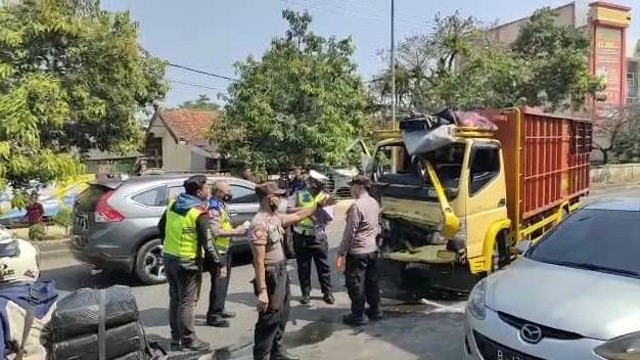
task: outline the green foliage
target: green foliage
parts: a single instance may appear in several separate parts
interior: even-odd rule
[[[28,230],[28,234],[29,240],[34,241],[42,241],[46,239],[46,227],[44,224],[40,223],[36,223],[36,224],[31,225]]]
[[[54,224],[55,224],[66,229],[68,229],[72,224],[72,210],[68,208],[64,207],[59,210],[59,212],[54,216],[53,220]]]
[[[446,17],[435,16],[433,30],[429,34],[411,36],[399,45],[396,72],[397,103],[401,111],[407,112],[412,109],[435,111],[445,106],[461,109],[491,108],[524,105],[543,107],[551,111],[570,108],[579,109],[585,106],[588,98],[596,96],[603,88],[602,82],[590,75],[588,67],[589,42],[582,32],[571,28],[557,25],[554,21],[555,13],[546,8],[537,11],[523,26],[515,42],[509,46],[497,43],[490,38],[490,32],[472,17],[464,18],[457,13]],[[381,105],[390,102],[390,72],[386,69],[371,86]]]
[[[214,102],[206,95],[200,94],[197,100],[190,100],[183,103],[177,106],[182,109],[205,110],[218,110],[220,107],[220,105]]]
[[[356,74],[356,67],[352,59],[354,48],[351,39],[324,38],[313,33],[310,29],[312,19],[309,14],[285,10],[282,16],[290,25],[284,36],[273,39],[270,47],[259,61],[251,57],[235,65],[239,80],[231,84],[223,119],[214,125],[211,135],[223,153],[229,155],[236,161],[253,168],[273,170],[294,165],[302,165],[307,162],[335,164],[342,160],[346,150],[354,139],[366,136],[370,123],[369,115],[371,102],[361,78]]]
[[[134,115],[154,100],[163,97],[167,89],[164,79],[164,63],[148,54],[138,43],[137,27],[126,12],[111,13],[100,9],[99,0],[18,0],[5,3],[0,9],[0,176],[1,186],[9,184],[18,189],[26,187],[31,179],[45,184],[70,177],[82,171],[78,159],[90,148],[124,152],[138,148],[142,142],[142,132]]]

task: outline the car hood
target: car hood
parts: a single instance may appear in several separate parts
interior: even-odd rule
[[[495,311],[503,312],[541,325],[576,333],[589,338],[607,340],[621,335],[640,330],[640,280],[633,278],[548,264],[522,258],[507,268],[487,278],[487,307]]]

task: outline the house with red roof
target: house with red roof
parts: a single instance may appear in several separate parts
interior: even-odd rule
[[[212,125],[221,116],[218,111],[195,110],[189,109],[167,109],[157,108],[148,126],[144,152],[144,159],[148,169],[157,168],[166,171],[221,171],[223,164],[223,160],[216,150],[215,144],[211,143],[208,138],[208,134]]]

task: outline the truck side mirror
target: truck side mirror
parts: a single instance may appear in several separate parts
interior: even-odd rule
[[[373,159],[369,156],[365,155],[363,155],[362,160],[362,167],[364,174],[368,175],[372,173],[374,169],[373,168],[374,163]]]
[[[521,241],[516,247],[516,250],[518,254],[519,255],[523,255],[532,245],[533,244],[532,241],[528,240],[523,240],[525,241]]]

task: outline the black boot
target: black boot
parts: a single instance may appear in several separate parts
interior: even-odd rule
[[[285,350],[281,350],[272,354],[271,360],[299,360],[299,357],[295,356],[296,355],[291,354]]]
[[[207,319],[206,324],[209,326],[225,328],[230,326],[230,325],[229,321],[224,318],[222,314],[215,314],[217,315],[208,316]]]
[[[344,323],[351,326],[362,326],[368,324],[368,322],[367,318],[362,315],[362,316],[355,315],[351,313],[343,316],[343,323]]]
[[[383,316],[383,314],[381,310],[377,310],[367,309],[366,312],[367,316],[369,320],[374,321],[382,320]]]
[[[327,304],[331,305],[335,304],[335,298],[331,292],[325,292],[323,298],[324,302]]]
[[[306,305],[309,304],[310,300],[310,294],[308,293],[303,293],[301,299],[300,298],[300,302],[302,305]]]
[[[201,340],[197,339],[190,342],[184,342],[182,348],[183,350],[196,351],[209,351],[210,349],[210,344]]]

